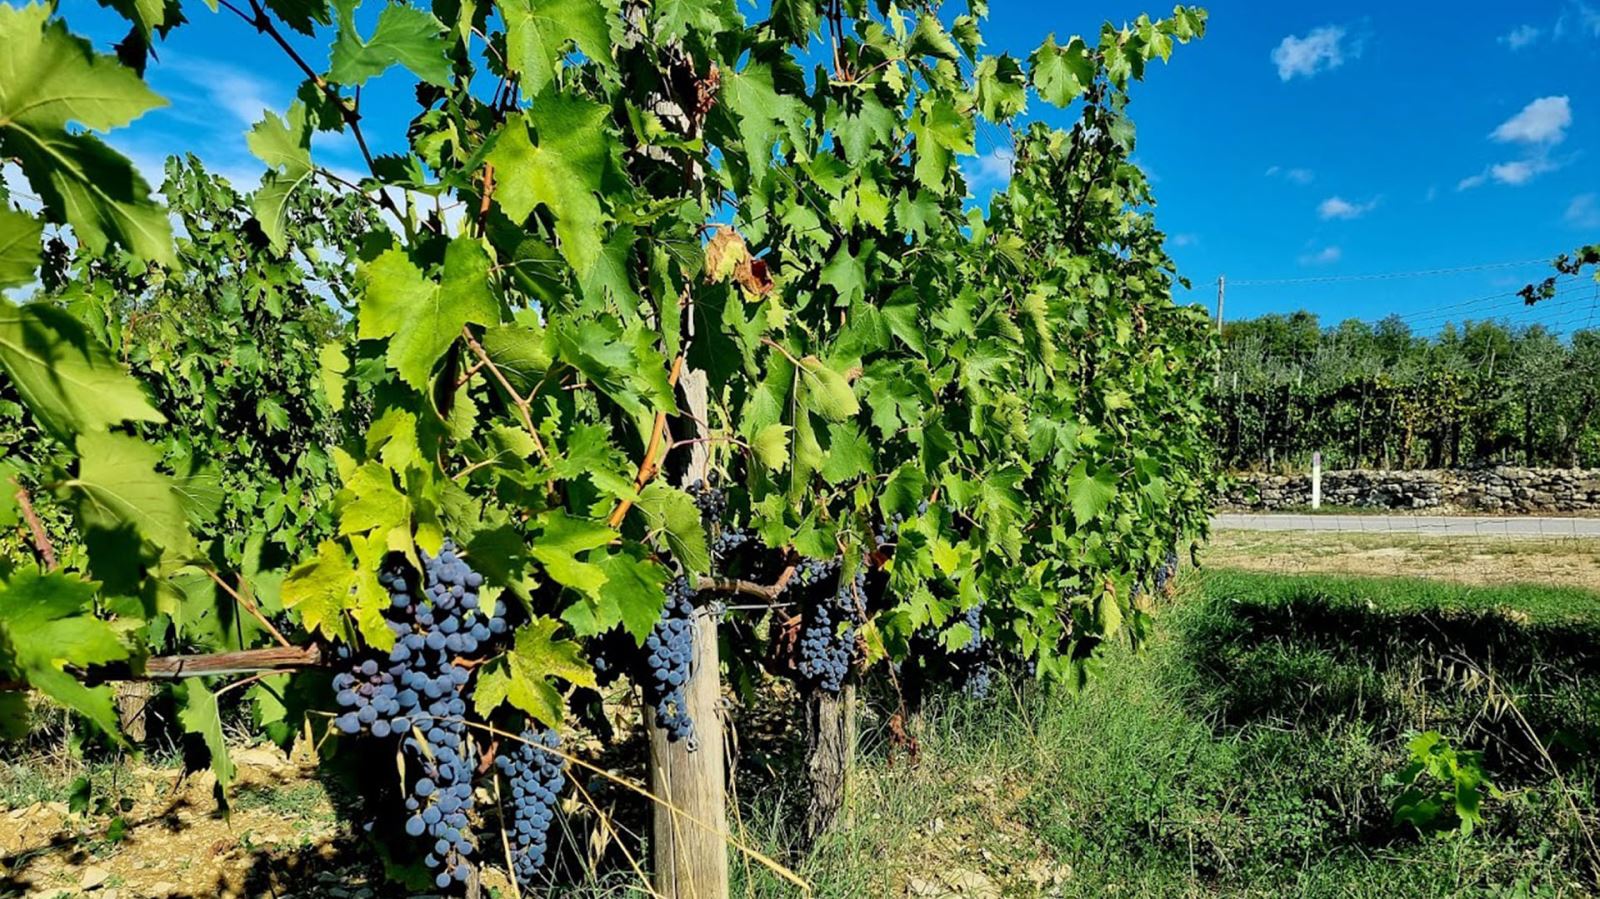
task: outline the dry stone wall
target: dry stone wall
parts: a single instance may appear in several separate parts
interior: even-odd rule
[[[1539,469],[1500,467],[1487,469],[1396,471],[1347,470],[1324,471],[1322,481],[1322,498],[1324,505],[1372,507],[1411,511],[1426,510],[1516,513],[1558,513],[1600,510],[1600,469]],[[1312,482],[1309,475],[1242,474],[1234,476],[1223,500],[1226,507],[1262,511],[1309,507]]]

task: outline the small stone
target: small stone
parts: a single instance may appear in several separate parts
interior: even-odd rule
[[[105,883],[110,878],[110,872],[98,866],[91,866],[83,870],[80,882],[80,889],[87,891],[96,889]]]
[[[151,895],[155,897],[165,897],[177,891],[178,886],[171,882],[161,881],[151,885],[150,888]]]

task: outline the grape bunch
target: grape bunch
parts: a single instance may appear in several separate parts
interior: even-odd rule
[[[656,724],[667,731],[668,739],[673,742],[692,739],[694,732],[693,722],[687,711],[684,688],[690,677],[693,636],[693,599],[695,592],[685,576],[678,576],[668,583],[666,589],[667,601],[653,631],[646,639],[646,675],[641,679],[645,697],[654,707]]]
[[[687,491],[693,498],[707,528],[713,536],[709,548],[714,561],[720,563],[752,540],[754,535],[747,529],[725,526],[728,508],[727,494],[716,482],[716,476],[714,472],[709,482],[697,479],[688,485]]]
[[[845,579],[840,572],[840,559],[823,561],[807,560],[798,567],[793,582],[802,587],[821,587],[819,601],[810,602],[805,609],[800,639],[798,668],[802,681],[814,688],[833,694],[839,693],[854,661],[858,628],[862,623],[862,604],[866,586],[866,566],[859,566],[853,578]],[[832,578],[832,589],[828,590],[829,578]]]
[[[348,736],[364,732],[377,739],[399,738],[405,754],[417,764],[421,775],[410,785],[404,829],[409,836],[434,840],[424,859],[441,889],[467,878],[473,846],[469,830],[474,766],[465,721],[471,671],[463,662],[487,656],[490,642],[507,631],[504,603],[496,601],[492,609],[480,606],[481,575],[471,569],[448,540],[436,557],[422,552],[423,570],[421,579],[403,562],[384,568],[378,581],[390,594],[390,606],[384,617],[397,642],[386,657],[353,658],[348,646],[340,647],[339,656],[351,659],[351,670],[335,676],[336,703],[345,711],[333,720],[335,728]]]
[[[557,731],[528,728],[522,735],[522,741],[497,757],[495,764],[509,784],[513,813],[509,835],[514,874],[522,888],[531,888],[536,874],[544,866],[547,854],[549,829],[554,819],[556,801],[566,782],[563,758],[540,748],[558,749],[562,743]]]
[[[968,628],[971,635],[966,643],[952,653],[952,663],[963,678],[962,689],[967,695],[980,699],[987,697],[991,684],[991,674],[988,651],[982,634],[982,619],[983,603],[981,600],[964,612],[963,622]]]
[[[1169,583],[1176,573],[1179,565],[1179,557],[1175,547],[1168,551],[1164,564],[1158,568],[1155,574],[1155,589],[1157,593],[1165,594]]]

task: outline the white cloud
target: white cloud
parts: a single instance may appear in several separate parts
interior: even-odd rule
[[[1327,25],[1313,29],[1303,37],[1286,36],[1272,52],[1271,59],[1277,67],[1280,80],[1287,81],[1297,76],[1309,77],[1324,69],[1338,68],[1344,61],[1342,43],[1346,35],[1346,29],[1341,26]]]
[[[1558,170],[1574,158],[1557,159],[1551,157],[1551,149],[1565,139],[1567,130],[1572,125],[1573,119],[1569,98],[1564,95],[1538,98],[1529,103],[1515,115],[1503,122],[1489,136],[1495,142],[1521,144],[1526,148],[1523,158],[1491,164],[1479,173],[1462,179],[1456,187],[1459,192],[1481,186],[1491,180],[1503,185],[1518,186],[1528,183],[1539,175]]]
[[[973,188],[981,185],[1002,187],[1008,184],[1011,178],[1015,155],[1009,147],[997,147],[989,153],[979,157],[967,167],[968,180]]]
[[[1508,185],[1519,186],[1528,182],[1538,175],[1555,170],[1560,167],[1557,163],[1542,157],[1497,164],[1490,167],[1489,173],[1497,182]]]
[[[1195,245],[1199,242],[1198,236],[1190,233],[1180,233],[1173,236],[1172,241],[1176,247],[1187,247]]]
[[[1333,196],[1324,200],[1318,207],[1319,217],[1325,220],[1355,220],[1378,206],[1378,198],[1362,203],[1353,203],[1338,196]]]
[[[175,75],[206,95],[215,106],[227,111],[238,122],[248,128],[263,119],[265,110],[283,111],[295,88],[294,84],[274,84],[252,73],[229,64],[198,57],[185,56],[165,59],[159,71]],[[268,97],[281,97],[283,102],[270,101]]]
[[[1536,41],[1542,32],[1540,28],[1524,23],[1498,39],[1500,43],[1504,43],[1512,50],[1519,50]]]
[[[1558,170],[1564,166],[1570,159],[1561,160],[1553,159],[1543,153],[1537,153],[1524,159],[1493,164],[1485,168],[1481,173],[1462,179],[1457,186],[1457,190],[1468,190],[1481,186],[1491,180],[1502,185],[1519,186],[1529,183],[1537,176]]]
[[[1298,261],[1302,266],[1326,265],[1338,262],[1342,257],[1342,252],[1338,246],[1327,246],[1315,252],[1309,252],[1300,256]]]
[[[1566,223],[1575,227],[1588,229],[1600,228],[1600,195],[1591,192],[1574,197],[1568,206],[1563,218]]]
[[[1564,140],[1566,128],[1572,124],[1572,115],[1569,98],[1563,95],[1539,98],[1531,102],[1518,113],[1497,127],[1491,136],[1495,141],[1535,144],[1555,144]]]
[[[1273,165],[1266,170],[1265,175],[1269,177],[1282,177],[1296,184],[1303,185],[1309,185],[1314,179],[1314,174],[1311,170],[1304,168],[1292,168],[1286,169],[1278,165]]]

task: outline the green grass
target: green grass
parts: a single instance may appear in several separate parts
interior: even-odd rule
[[[1529,587],[1469,588],[1430,582],[1260,575],[1221,571],[1189,577],[1185,595],[1163,613],[1159,637],[1142,654],[1114,650],[1100,679],[1079,696],[1018,686],[981,705],[958,700],[927,710],[921,721],[922,758],[917,767],[868,751],[850,820],[807,855],[786,855],[825,897],[958,894],[949,879],[980,874],[1003,896],[1590,896],[1596,891],[1595,829],[1600,825],[1600,676],[1596,676],[1600,600],[1586,592]],[[1392,822],[1390,774],[1405,765],[1408,734],[1437,729],[1461,748],[1482,749],[1506,797],[1487,805],[1488,826],[1471,838],[1423,836]],[[744,822],[760,846],[780,854],[789,843],[774,802],[746,801]],[[796,896],[795,889],[754,868],[738,877],[737,896]]]

